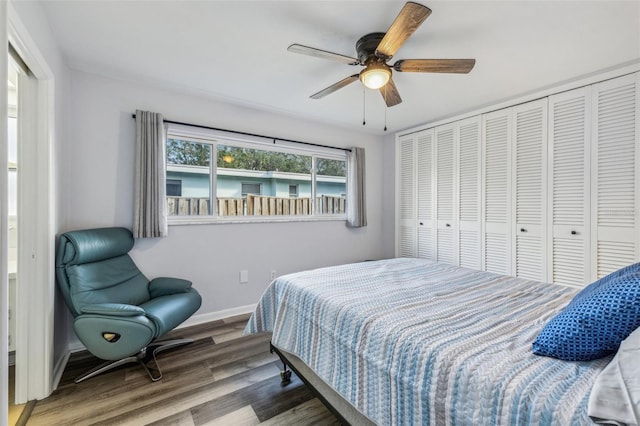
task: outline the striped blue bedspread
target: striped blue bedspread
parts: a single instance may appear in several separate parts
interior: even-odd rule
[[[446,265],[420,259],[391,259],[325,268],[286,275],[274,281],[265,292],[245,329],[246,333],[273,331],[273,344],[296,355],[361,412],[380,425],[583,425],[592,423],[587,416],[587,403],[592,384],[611,358],[588,362],[567,362],[531,354],[531,343],[547,320],[567,304],[575,293],[575,289]]]

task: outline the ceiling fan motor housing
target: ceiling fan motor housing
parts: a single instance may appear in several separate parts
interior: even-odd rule
[[[364,66],[370,58],[375,57],[375,53],[378,46],[380,42],[385,35],[385,33],[377,32],[376,33],[372,33],[362,36],[356,43],[356,49],[358,57],[360,64]],[[384,62],[384,59],[390,59],[388,58],[382,58]]]

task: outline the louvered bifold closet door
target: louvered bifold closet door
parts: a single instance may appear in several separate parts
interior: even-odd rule
[[[416,169],[417,180],[417,257],[436,260],[435,239],[434,200],[434,192],[435,174],[434,159],[435,155],[434,148],[434,133],[433,129],[429,129],[420,132],[416,134],[417,144],[417,171]]]
[[[436,249],[437,261],[458,266],[456,209],[456,183],[455,179],[456,173],[456,158],[455,129],[453,125],[439,127],[435,128],[436,150],[436,212],[437,218]]]
[[[590,161],[589,141],[591,105],[591,87],[585,87],[549,97],[549,140],[548,149],[550,221],[549,232],[549,254],[547,262],[549,266],[548,281],[558,284],[576,286],[583,286],[590,282],[589,260],[590,256]]]
[[[593,90],[592,173],[592,238],[595,243],[592,247],[592,273],[597,277],[601,277],[619,268],[632,263],[638,259],[637,248],[637,235],[638,202],[636,195],[638,156],[638,74],[634,74],[594,85]]]
[[[415,177],[415,147],[413,134],[407,136],[403,136],[398,139],[396,168],[398,177],[397,179],[398,185],[396,189],[397,199],[397,228],[396,257],[415,257],[416,253],[415,220],[416,222],[415,203],[416,198],[414,181]]]
[[[546,194],[547,188],[547,98],[520,105],[513,108],[513,161],[515,177],[514,181],[513,202],[515,213],[514,229],[512,230],[515,240],[513,257],[515,261],[515,276],[540,281],[546,281],[546,231],[547,199]]]
[[[459,122],[459,167],[458,180],[459,184],[458,217],[459,236],[458,240],[459,250],[459,266],[482,270],[481,231],[481,125],[480,116]]]
[[[512,275],[511,266],[511,202],[511,163],[510,159],[511,151],[511,110],[507,109],[483,115],[483,150],[482,154],[484,167],[482,175],[483,195],[483,210],[482,214],[483,230],[483,270],[508,275]]]

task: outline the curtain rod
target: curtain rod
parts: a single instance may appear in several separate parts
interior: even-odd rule
[[[258,137],[273,140],[274,145],[278,141],[289,142],[306,145],[325,148],[340,150],[351,152],[352,150],[348,148],[343,148],[313,143],[275,137],[233,130],[218,128],[202,125],[188,123],[175,121],[164,119],[163,121],[166,123],[181,125],[206,129],[211,130],[220,131],[250,136]],[[132,114],[132,118],[136,118],[136,113]]]

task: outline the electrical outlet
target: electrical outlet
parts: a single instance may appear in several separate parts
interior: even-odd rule
[[[272,270],[270,273],[270,280],[272,280],[276,279],[277,275],[277,271],[276,270]]]
[[[242,283],[248,283],[249,280],[248,275],[248,270],[241,270],[240,273],[240,277],[239,282]]]

